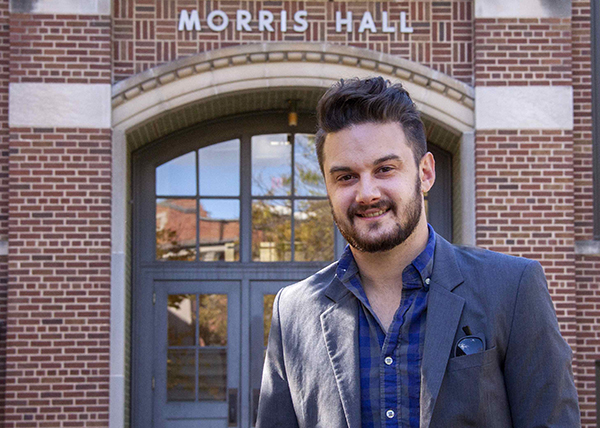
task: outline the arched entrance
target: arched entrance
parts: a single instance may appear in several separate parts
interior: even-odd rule
[[[472,127],[472,95],[470,88],[414,64],[356,49],[271,44],[218,51],[170,64],[116,85],[114,101],[115,141],[114,192],[117,196],[113,208],[114,233],[122,232],[113,243],[113,297],[131,301],[131,314],[125,305],[113,309],[113,346],[127,347],[122,326],[132,318],[133,350],[131,361],[122,361],[123,384],[127,378],[127,367],[132,367],[132,426],[252,426],[259,382],[269,298],[280,286],[302,279],[333,259],[341,248],[332,235],[328,248],[312,259],[296,237],[301,235],[295,225],[312,216],[300,207],[306,200],[318,205],[323,195],[296,194],[293,184],[281,194],[264,194],[253,189],[253,157],[254,137],[269,136],[264,142],[275,147],[289,145],[292,184],[297,138],[315,132],[310,113],[323,90],[340,77],[379,74],[394,79],[406,74],[406,85],[425,116],[430,141],[457,157],[461,135]],[[239,188],[206,193],[202,189],[202,161],[212,148],[225,147],[238,149],[239,175],[228,180],[225,176],[235,168],[223,167],[223,181],[239,182]],[[258,214],[289,218],[289,243],[278,243],[273,237],[261,240],[252,235],[256,229],[255,206],[263,207]],[[186,156],[193,168],[193,190],[178,194],[183,182],[171,187],[161,171],[176,171],[169,174],[182,180],[181,165],[169,163]],[[179,230],[181,237],[171,240],[166,218],[178,215],[189,217],[196,230]],[[293,129],[287,124],[285,108],[287,99],[298,99],[299,125]],[[225,205],[238,214],[208,219],[207,211],[222,212]],[[127,166],[133,164],[133,186],[129,192]],[[203,313],[227,315],[202,321]],[[449,163],[447,177],[457,176]],[[221,233],[213,234],[216,223]],[[133,264],[127,275],[129,259]],[[213,156],[213,162],[224,160]]]

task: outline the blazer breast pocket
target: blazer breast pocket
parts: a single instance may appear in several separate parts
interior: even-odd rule
[[[459,370],[469,369],[470,368],[484,366],[493,362],[497,360],[497,347],[494,347],[481,352],[469,355],[465,355],[449,359],[447,368],[446,372],[451,372]]]

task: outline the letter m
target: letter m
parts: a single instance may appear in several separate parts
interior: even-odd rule
[[[178,29],[180,31],[186,30],[191,31],[195,29],[196,31],[200,31],[201,29],[199,18],[197,10],[192,10],[189,15],[187,10],[183,9],[181,12],[180,17]]]

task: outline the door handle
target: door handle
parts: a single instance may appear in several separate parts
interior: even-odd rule
[[[238,427],[238,388],[230,388],[228,391],[228,427]]]
[[[253,417],[253,421],[252,426],[256,426],[258,410],[259,397],[260,393],[260,389],[256,388],[252,390],[252,397]]]

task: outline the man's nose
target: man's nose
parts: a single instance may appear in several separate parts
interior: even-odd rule
[[[381,196],[379,188],[377,184],[373,179],[369,178],[361,178],[358,187],[356,197],[356,202],[360,204],[370,204],[375,202],[379,200]]]

